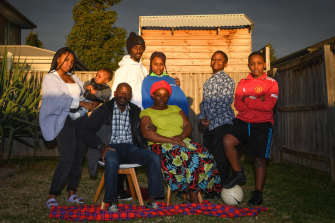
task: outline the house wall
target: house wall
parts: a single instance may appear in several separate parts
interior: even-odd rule
[[[173,32],[170,30],[142,30],[141,34],[146,43],[146,49],[143,55],[142,60],[144,65],[149,68],[149,61],[151,54],[155,51],[160,51],[165,53],[167,57],[167,69],[170,74],[175,73],[211,73],[210,60],[213,53],[218,50],[222,50],[228,55],[229,61],[226,70],[228,72],[248,72],[247,59],[252,50],[251,32],[246,28],[241,29],[229,29],[207,30],[174,30]]]
[[[0,14],[0,45],[4,45],[5,43],[5,33],[6,21],[4,17]]]

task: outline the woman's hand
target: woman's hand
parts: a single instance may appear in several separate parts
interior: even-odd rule
[[[183,137],[179,135],[171,137],[171,143],[175,145],[186,146],[186,145],[183,141]]]

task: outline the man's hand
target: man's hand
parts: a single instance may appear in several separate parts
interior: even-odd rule
[[[105,161],[104,158],[107,152],[107,151],[111,150],[109,151],[114,151],[116,150],[112,148],[112,147],[104,145],[100,150],[101,156],[102,161],[104,162]]]

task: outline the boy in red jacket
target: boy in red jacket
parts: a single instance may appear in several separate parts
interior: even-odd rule
[[[223,140],[225,153],[232,167],[233,171],[232,175],[227,181],[223,183],[223,187],[228,189],[233,187],[238,184],[243,184],[247,181],[245,175],[239,163],[239,157],[236,148],[239,144],[246,145],[246,154],[253,158],[255,171],[255,191],[253,191],[251,198],[248,202],[248,205],[253,206],[259,205],[263,202],[262,193],[264,185],[266,173],[266,161],[270,156],[272,140],[273,110],[278,98],[278,85],[276,81],[263,72],[266,65],[264,57],[260,52],[252,52],[248,58],[248,65],[251,72],[246,79],[240,80],[235,93],[235,107],[238,112],[237,116],[233,121],[233,126]]]

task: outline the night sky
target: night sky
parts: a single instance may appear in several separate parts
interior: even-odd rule
[[[125,28],[128,33],[132,31],[138,32],[138,20],[139,16],[159,15],[190,15],[213,14],[246,14],[255,24],[252,32],[253,50],[258,50],[264,46],[270,41],[273,45],[278,58],[282,57],[309,46],[325,39],[335,36],[335,15],[334,11],[335,5],[335,0],[309,0],[301,1],[283,0],[277,1],[253,0],[169,0],[165,1],[159,0],[122,0],[122,3],[112,8],[118,12],[118,20],[116,25]],[[33,22],[37,25],[37,32],[46,49],[55,51],[65,45],[66,37],[69,33],[73,25],[72,14],[72,8],[79,0],[7,0],[16,8]],[[22,33],[22,44],[25,44],[25,39],[30,30],[24,30]]]

